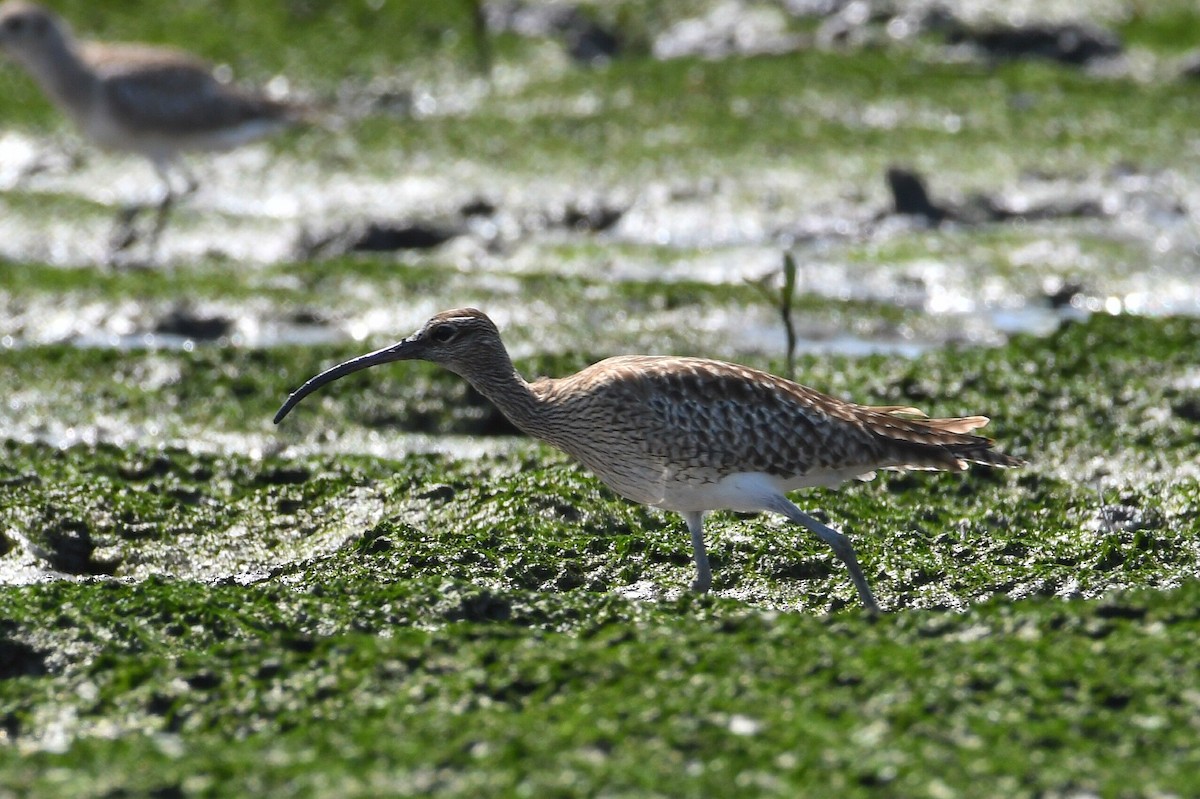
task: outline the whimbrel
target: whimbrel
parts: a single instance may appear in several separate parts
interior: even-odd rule
[[[993,441],[970,432],[987,424],[987,416],[932,419],[909,407],[861,405],[839,399],[762,371],[716,360],[660,356],[622,356],[606,359],[565,378],[543,378],[529,384],[515,369],[493,321],[480,310],[465,308],[438,313],[409,338],[323,371],[292,393],[273,419],[278,424],[302,399],[326,384],[363,369],[387,362],[418,359],[434,362],[463,377],[521,430],[568,453],[596,474],[611,490],[633,501],[681,513],[691,533],[696,572],[693,589],[706,593],[713,581],[703,538],[703,520],[709,510],[772,511],[810,530],[827,543],[846,566],[865,607],[878,612],[878,606],[848,538],[798,509],[786,492],[813,486],[833,487],[851,478],[869,479],[877,469],[963,471],[972,463],[1003,467],[1022,465],[1021,460],[992,449]]]
[[[298,108],[219,82],[208,64],[180,50],[144,45],[76,41],[64,20],[46,8],[23,0],[10,0],[0,5],[0,48],[27,71],[51,101],[80,128],[85,137],[104,149],[136,153],[149,159],[165,189],[150,236],[151,247],[162,231],[175,198],[195,191],[198,182],[179,157],[182,150],[226,150],[277,131],[298,119]],[[119,217],[122,225],[114,236],[114,249],[126,248],[137,237],[132,226],[137,209],[129,209]],[[171,182],[172,168],[183,178],[182,191],[177,193]]]

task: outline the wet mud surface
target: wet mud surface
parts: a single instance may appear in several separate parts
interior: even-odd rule
[[[375,8],[241,5],[235,33],[262,41],[250,56],[230,48],[231,30],[203,27],[213,7],[178,11],[201,49],[227,69],[322,108],[320,124],[226,154],[193,159],[202,187],[179,204],[158,246],[108,247],[119,211],[157,199],[152,168],[84,144],[14,68],[0,68],[0,661],[0,796],[495,795],[1183,796],[1197,794],[1195,660],[1200,539],[1200,98],[1189,69],[1200,41],[1200,16],[1186,3],[939,3],[815,0],[584,4],[513,1],[466,5],[387,3]],[[988,414],[987,432],[1028,467],[960,475],[882,474],[874,482],[795,496],[803,508],[851,537],[887,615],[861,614],[842,566],[824,545],[775,518],[718,512],[708,522],[714,594],[693,597],[687,531],[677,516],[625,503],[568,458],[524,437],[460,379],[427,364],[395,364],[329,385],[277,426],[270,420],[287,394],[319,370],[407,335],[436,310],[473,304],[493,316],[523,375],[564,375],[611,354],[701,354],[783,372],[789,359],[779,301],[786,254],[797,264],[791,306],[797,380],[864,403],[915,406],[937,415]],[[104,37],[170,39],[139,6],[95,12],[65,0],[62,12]]]
[[[777,300],[785,253],[797,264],[792,322],[806,382],[875,399],[900,370],[957,369],[959,347],[993,349],[1015,340],[1030,360],[1055,351],[1064,329],[1118,315],[1149,319],[1200,316],[1200,158],[1181,103],[1195,104],[1166,66],[1176,54],[1126,42],[1114,32],[1134,23],[1111,8],[1096,8],[1083,24],[1049,5],[1032,14],[963,7],[953,18],[931,6],[855,2],[771,7],[729,2],[617,37],[614,19],[569,5],[492,4],[485,18],[495,36],[516,38],[487,79],[461,71],[391,83],[343,81],[324,124],[221,156],[196,158],[203,188],[181,203],[159,245],[114,260],[107,246],[118,209],[154,198],[149,165],[96,151],[59,126],[52,137],[16,127],[0,133],[0,346],[11,361],[0,418],[11,445],[60,449],[112,447],[138,454],[176,449],[201,457],[304,458],[511,457],[540,450],[520,437],[495,409],[454,378],[423,367],[377,375],[321,399],[318,426],[272,427],[272,408],[301,380],[333,361],[405,335],[438,309],[464,305],[486,308],[529,376],[564,373],[606,355],[630,352],[696,354],[778,367],[787,350]],[[269,556],[227,541],[228,566],[212,552],[143,569],[109,555],[85,512],[67,515],[33,501],[6,539],[7,583],[64,574],[225,578],[268,568]],[[1081,471],[1105,486],[1133,485],[1121,470],[1191,480],[1189,459],[1086,447],[1032,468],[1057,478]],[[1175,104],[1141,132],[1117,119],[1125,90],[1158,92]],[[1130,390],[1172,393],[1165,417],[1187,425],[1195,374],[1177,369],[1158,388],[1140,383]],[[982,402],[1011,438],[1031,422],[1003,387]],[[354,528],[333,522],[285,558],[315,557],[341,548]],[[365,486],[328,506],[333,517],[356,508],[377,521],[386,510]],[[854,69],[910,72],[906,80],[846,79]],[[25,474],[12,475],[10,494],[29,493]],[[673,102],[677,118],[666,120],[653,106]],[[670,98],[682,74],[685,97]],[[796,69],[812,80],[788,84]]]

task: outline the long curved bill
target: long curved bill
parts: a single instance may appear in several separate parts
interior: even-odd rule
[[[397,343],[355,358],[337,365],[311,378],[290,395],[274,416],[274,423],[278,424],[301,400],[323,386],[355,372],[389,362],[419,358],[417,352],[419,345],[413,339],[406,339]]]

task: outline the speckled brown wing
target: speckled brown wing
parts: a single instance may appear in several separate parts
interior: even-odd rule
[[[951,419],[912,418],[919,411],[903,407],[869,407],[846,402],[776,376],[742,366],[703,359],[637,356],[609,359],[567,379],[596,406],[608,409],[613,418],[596,420],[597,427],[625,438],[628,446],[672,465],[709,468],[720,474],[756,470],[787,478],[823,469],[916,468],[962,470],[971,461],[996,465],[1017,465],[1020,461],[990,450],[991,440],[968,432],[986,423],[986,417]]]

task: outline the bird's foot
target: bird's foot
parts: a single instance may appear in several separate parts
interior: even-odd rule
[[[119,210],[114,221],[113,228],[109,236],[107,250],[104,263],[107,268],[117,270],[135,268],[144,265],[132,253],[144,235],[138,222],[147,207],[140,205],[126,205]]]
[[[127,205],[120,209],[115,218],[113,230],[109,237],[109,256],[126,251],[139,241],[142,235],[136,223],[139,217],[146,207],[142,205]]]
[[[122,207],[117,213],[109,238],[105,264],[110,269],[129,269],[148,268],[156,261],[158,241],[165,219],[165,213],[161,204],[131,204]],[[154,211],[154,217],[147,226],[143,219],[146,211]]]

